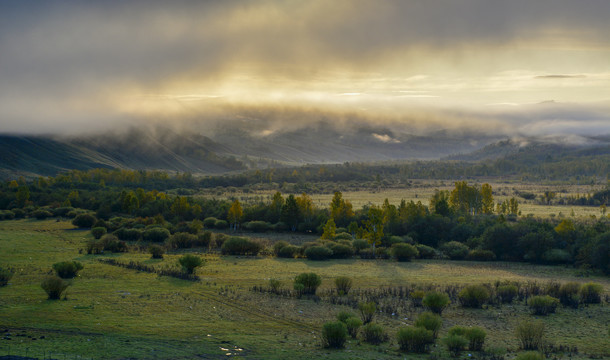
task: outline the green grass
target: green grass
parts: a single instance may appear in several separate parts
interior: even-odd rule
[[[497,280],[534,281],[597,281],[609,292],[609,277],[579,278],[576,269],[495,262],[489,263],[434,261],[430,260],[401,263],[391,261],[341,260],[322,262],[269,258],[224,257],[205,253],[206,265],[196,271],[203,281],[197,283],[106,265],[97,261],[98,257],[78,252],[91,237],[88,231],[76,230],[67,222],[20,220],[0,222],[0,264],[11,267],[16,273],[7,286],[0,288],[0,355],[11,354],[38,356],[51,352],[98,359],[116,359],[123,358],[158,359],[225,358],[227,353],[248,358],[395,358],[400,355],[395,339],[381,346],[367,345],[356,340],[348,340],[346,351],[321,349],[319,338],[322,325],[347,307],[252,292],[249,287],[266,285],[270,278],[279,279],[285,288],[292,288],[292,278],[302,272],[315,272],[323,278],[322,289],[332,289],[334,277],[347,276],[354,280],[354,288],[367,289],[408,284],[461,284],[493,282]],[[580,354],[610,356],[607,325],[610,321],[610,308],[605,304],[575,310],[559,308],[558,313],[544,318],[552,341],[557,344],[578,346]],[[487,309],[463,309],[454,304],[443,313],[444,321],[441,338],[452,325],[478,325],[488,330],[487,344],[517,350],[514,329],[519,320],[530,317],[527,307],[522,303]],[[76,259],[85,265],[68,290],[65,300],[49,301],[40,286],[41,279],[50,272],[53,262]],[[377,315],[375,320],[386,328],[392,339],[400,326],[410,325],[422,310],[414,309],[399,316]],[[153,260],[145,253],[100,255],[126,261],[134,260],[157,266],[175,266],[180,254],[169,254],[162,260]],[[11,341],[3,339],[3,329],[9,329]]]

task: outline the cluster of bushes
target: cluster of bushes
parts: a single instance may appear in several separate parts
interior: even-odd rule
[[[41,283],[41,287],[47,294],[49,300],[56,300],[61,298],[61,296],[70,285],[71,281],[67,281],[64,279],[72,279],[76,277],[78,272],[84,268],[80,262],[74,261],[63,261],[51,265],[56,274],[45,277]]]
[[[389,340],[389,337],[381,325],[369,321],[364,322],[351,312],[340,312],[337,316],[338,321],[324,323],[322,331],[322,341],[324,347],[335,348],[343,348],[348,335],[355,340],[359,335],[362,340],[370,344],[377,345]]]
[[[128,252],[128,246],[126,242],[118,239],[116,236],[110,234],[106,234],[98,240],[94,239],[88,241],[86,245],[86,250],[87,254],[101,254],[105,251],[116,253]]]

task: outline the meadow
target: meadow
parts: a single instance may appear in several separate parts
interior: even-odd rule
[[[516,197],[519,202],[519,208],[524,216],[530,214],[542,218],[568,216],[582,217],[601,216],[600,208],[595,206],[559,205],[556,200],[563,198],[585,196],[605,188],[601,185],[547,184],[522,182],[501,182],[496,179],[479,179],[476,184],[488,183],[492,186],[494,199],[496,203]],[[375,189],[371,188],[355,189],[349,186],[338,184],[332,185],[333,190],[308,193],[311,197],[314,205],[320,208],[328,208],[335,191],[341,191],[344,199],[349,200],[356,210],[368,205],[381,205],[387,197],[390,204],[398,206],[402,200],[416,202],[421,201],[423,205],[428,205],[430,199],[436,190],[446,190],[450,191],[454,189],[454,181],[424,180],[411,180],[408,185],[402,184],[389,185]],[[275,190],[251,190],[245,191],[239,188],[224,188],[220,191],[213,189],[202,189],[194,196],[209,199],[238,199],[244,203],[254,203],[258,201],[271,201]],[[544,204],[538,198],[547,191],[555,192],[558,196],[552,204]],[[537,198],[533,200],[529,200],[519,197],[520,193],[533,193]]]
[[[354,281],[354,292],[379,291],[385,288],[408,286],[425,288],[508,281],[545,284],[551,281],[597,282],[604,287],[606,302],[610,287],[610,278],[588,274],[574,268],[499,262],[486,263],[462,261],[420,260],[404,263],[387,260],[346,259],[316,262],[304,259],[282,259],[266,256],[224,256],[195,249],[166,254],[162,260],[151,259],[149,254],[135,251],[118,254],[86,255],[82,250],[92,237],[88,230],[79,230],[67,221],[26,219],[0,222],[0,265],[13,269],[14,275],[8,285],[0,288],[0,355],[13,354],[33,357],[112,359],[180,359],[242,357],[247,358],[392,358],[408,356],[399,351],[394,336],[398,328],[411,324],[423,309],[400,303],[396,313],[377,312],[375,321],[383,326],[390,338],[389,342],[379,345],[370,345],[359,340],[349,340],[345,350],[322,349],[320,338],[322,324],[333,319],[342,310],[356,311],[348,306],[333,304],[323,295],[318,298],[300,298],[253,291],[252,286],[265,287],[272,278],[280,281],[282,288],[291,289],[293,277],[302,272],[315,272],[323,278],[320,294],[332,294],[336,276],[348,276]],[[578,352],[555,353],[556,358],[586,359],[610,357],[609,333],[610,309],[607,303],[574,309],[560,307],[556,313],[542,318],[546,326],[548,339],[556,348],[576,347]],[[454,303],[443,314],[442,337],[452,325],[478,325],[487,331],[486,347],[513,359],[519,347],[514,331],[519,321],[533,317],[523,301],[501,306],[489,305],[482,309],[465,309]],[[194,282],[108,265],[97,260],[101,258],[124,262],[133,261],[157,267],[177,267],[176,261],[185,251],[199,253],[207,262],[196,271],[202,281]],[[49,300],[40,286],[41,279],[51,272],[52,263],[74,259],[84,265],[62,300]],[[428,355],[407,355],[411,358],[445,358],[450,356],[439,342]],[[265,239],[271,243],[281,238],[281,233]],[[283,239],[298,242],[304,239],[287,237]]]

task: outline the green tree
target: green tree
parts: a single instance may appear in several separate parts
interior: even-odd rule
[[[376,206],[371,206],[368,211],[368,218],[364,222],[366,229],[366,237],[368,242],[372,245],[373,249],[373,254],[375,251],[375,247],[381,244],[381,240],[383,236],[384,223],[383,210]]]
[[[270,214],[269,218],[272,223],[274,223],[280,221],[282,208],[284,205],[285,201],[282,195],[278,190],[273,196],[272,201],[270,205]]]
[[[23,207],[25,206],[30,197],[30,193],[29,189],[27,185],[23,185],[18,187],[16,195],[16,198],[18,206]]]
[[[287,198],[283,207],[282,206],[282,211],[281,220],[290,226],[290,227],[293,232],[297,230],[297,228],[300,218],[300,209],[297,201],[294,195],[290,194]]]
[[[323,228],[323,233],[321,237],[323,239],[333,240],[336,234],[336,225],[333,219],[334,218],[329,218],[329,219],[326,223]]]
[[[429,207],[431,212],[443,216],[447,216],[451,214],[451,209],[449,203],[450,194],[448,190],[438,190],[438,188],[430,199]]]

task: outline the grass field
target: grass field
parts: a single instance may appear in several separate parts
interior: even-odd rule
[[[505,183],[489,181],[494,191],[494,199],[496,203],[515,197],[518,199],[522,215],[532,214],[539,217],[560,216],[565,216],[588,217],[593,215],[597,217],[601,215],[600,209],[595,206],[554,205],[544,205],[532,200],[528,200],[518,197],[517,192],[529,192],[538,196],[547,191],[557,192],[558,197],[566,198],[591,194],[603,188],[599,185],[544,185],[536,183]],[[427,206],[431,197],[437,189],[451,191],[454,187],[454,181],[417,180],[412,182],[410,186],[395,186],[374,190],[342,191],[343,198],[350,201],[356,210],[365,205],[381,205],[387,197],[391,204],[399,205],[402,199],[415,202],[420,201]],[[237,189],[233,189],[236,191],[219,193],[215,191],[203,192],[197,196],[220,199],[237,198],[246,203],[261,200],[270,202],[275,191],[252,191],[245,193]],[[334,194],[330,193],[313,193],[309,194],[317,208],[328,208]],[[477,181],[478,185],[487,181]]]
[[[228,257],[205,253],[206,265],[197,270],[202,282],[185,281],[103,264],[96,260],[101,257],[127,261],[132,260],[156,266],[175,266],[179,254],[166,255],[163,260],[151,260],[148,254],[136,253],[101,255],[83,255],[79,251],[91,236],[88,231],[75,230],[69,222],[20,220],[0,222],[0,265],[13,268],[15,274],[8,286],[0,287],[0,355],[13,354],[41,357],[54,353],[67,358],[120,359],[177,359],[238,357],[251,358],[394,358],[407,356],[398,351],[394,335],[399,327],[412,324],[421,308],[411,308],[394,315],[377,313],[376,321],[384,326],[390,336],[390,342],[377,346],[350,339],[345,350],[329,350],[321,348],[319,338],[321,325],[348,307],[251,291],[249,287],[266,285],[270,278],[279,279],[285,288],[291,288],[294,276],[302,272],[315,272],[323,278],[321,291],[330,290],[336,277],[348,276],[354,280],[354,288],[365,289],[412,284],[418,286],[481,283],[492,283],[498,280],[531,281],[594,281],[603,285],[607,294],[610,289],[610,279],[606,277],[581,278],[575,269],[499,262],[487,263],[424,260],[405,263],[377,260],[340,260],[316,262],[299,259],[280,259],[265,257]],[[543,318],[551,341],[557,345],[577,346],[579,351],[572,359],[610,357],[610,339],[608,333],[610,307],[605,304],[576,309],[559,308],[558,313]],[[454,304],[443,314],[442,337],[452,325],[478,325],[488,330],[487,346],[508,349],[507,359],[513,358],[518,346],[513,330],[520,320],[532,317],[523,302],[486,309],[464,309]],[[85,266],[69,288],[65,300],[51,301],[40,287],[41,280],[50,270],[53,263],[65,260],[78,260]],[[442,358],[449,356],[439,344],[432,352]],[[429,359],[430,354],[412,357]]]

